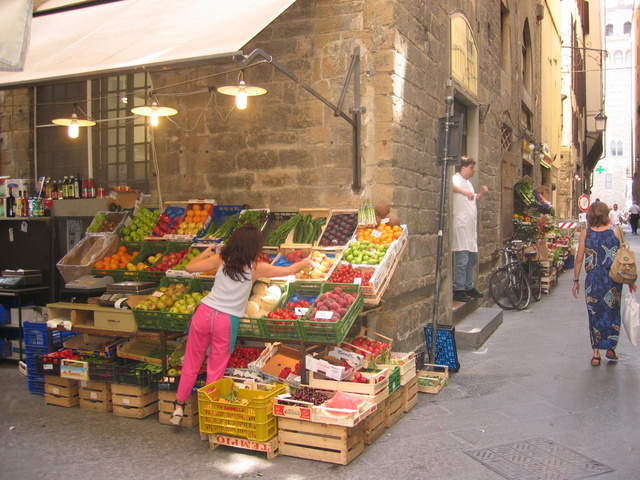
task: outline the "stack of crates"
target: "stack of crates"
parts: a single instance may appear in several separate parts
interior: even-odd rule
[[[28,387],[30,393],[44,395],[45,383],[44,375],[37,374],[35,355],[43,355],[61,349],[63,341],[75,335],[75,333],[58,331],[48,331],[46,323],[28,322],[24,322],[23,325],[24,350],[27,367]]]

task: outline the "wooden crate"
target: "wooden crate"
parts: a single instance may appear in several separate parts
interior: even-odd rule
[[[448,366],[425,364],[425,367],[438,367],[444,369],[444,371],[434,371],[420,370],[418,373],[418,391],[421,392],[433,394],[437,394],[449,381],[449,370]],[[429,381],[430,385],[424,384],[425,380]]]
[[[86,410],[104,413],[112,412],[113,408],[112,400],[111,383],[107,382],[89,381],[80,381],[79,391],[80,401],[80,408]]]
[[[176,392],[168,391],[158,391],[158,398],[159,420],[160,424],[172,425],[170,419],[174,409],[173,403],[175,400]],[[191,395],[187,401],[184,410],[184,416],[180,424],[181,427],[191,428],[198,425],[199,416],[198,415],[198,402],[197,395]]]
[[[409,411],[417,404],[418,398],[418,380],[417,375],[413,375],[415,376],[405,384],[402,395],[403,399],[403,408],[405,413]]]
[[[231,447],[260,452],[265,452],[269,461],[278,455],[279,442],[278,440],[278,435],[265,442],[259,442],[242,438],[219,434],[209,434],[209,445],[211,450],[215,449],[222,445]]]
[[[47,375],[45,377],[44,394],[44,400],[45,404],[54,405],[65,407],[74,407],[79,405],[79,387],[77,381],[59,377]]]
[[[404,414],[404,410],[403,393],[406,388],[402,386],[392,393],[387,400],[385,424],[386,428],[393,426]]]
[[[364,451],[364,421],[353,427],[349,427],[321,424],[300,420],[278,417],[279,452],[283,455],[337,464],[346,465]]]
[[[128,385],[116,384],[112,384],[112,393],[113,411],[114,415],[129,418],[145,418],[154,413],[158,413],[158,391],[152,391],[147,387],[140,387]]]
[[[382,435],[386,428],[386,403],[389,399],[384,399],[378,406],[378,410],[367,417],[364,421],[364,441],[365,445],[370,445]]]

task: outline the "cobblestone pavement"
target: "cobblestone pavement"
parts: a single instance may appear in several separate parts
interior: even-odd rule
[[[155,416],[136,420],[71,408],[44,405],[42,396],[27,393],[26,378],[20,375],[14,363],[0,362],[0,479],[64,478],[72,479],[210,479],[255,478],[287,480],[420,478],[458,480],[582,478],[588,475],[604,480],[626,480],[640,478],[640,349],[632,346],[623,332],[618,351],[621,360],[592,367],[584,298],[574,299],[571,294],[571,271],[561,274],[556,288],[524,312],[504,312],[504,322],[485,344],[475,351],[459,350],[460,372],[453,374],[449,385],[436,395],[420,394],[418,404],[347,466],[281,456],[269,461],[264,454],[242,451],[226,447],[210,450],[196,429],[177,428],[159,424]],[[550,445],[549,456],[543,455],[547,470],[528,476],[515,467],[505,473],[504,464],[491,463],[491,455],[506,449],[529,447],[531,443]],[[589,473],[565,470],[565,474],[549,473],[553,455],[565,451],[582,461],[579,468],[595,468]],[[640,236],[628,235],[628,239],[640,259]]]

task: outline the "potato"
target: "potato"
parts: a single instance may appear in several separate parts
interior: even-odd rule
[[[375,211],[377,216],[379,216],[383,218],[388,216],[390,212],[390,205],[387,203],[380,203],[375,206]]]

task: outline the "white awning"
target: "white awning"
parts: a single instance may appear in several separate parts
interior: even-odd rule
[[[296,0],[123,0],[98,5],[33,17],[30,44],[27,54],[24,70],[20,72],[0,72],[0,88],[37,85],[47,82],[93,76],[184,63],[194,63],[204,60],[226,57],[238,51],[291,5]]]

